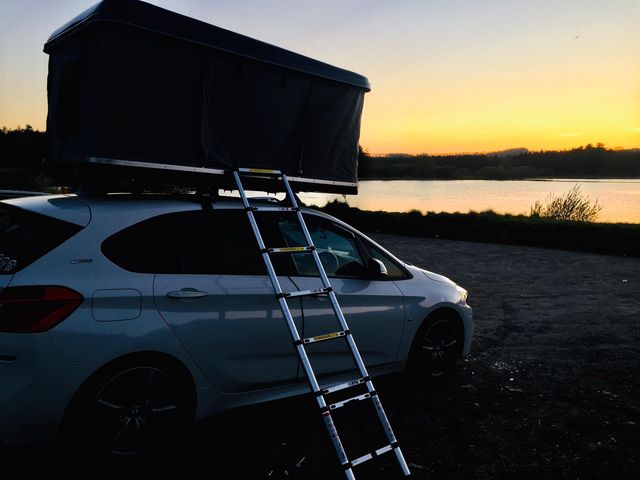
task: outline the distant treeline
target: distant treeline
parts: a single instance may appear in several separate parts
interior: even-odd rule
[[[573,178],[640,177],[640,149],[628,150],[614,150],[605,148],[601,143],[563,151],[529,151],[523,149],[493,154],[419,155],[401,155],[373,156],[360,149],[358,174],[360,179],[486,179],[498,180],[536,178]]]
[[[43,159],[45,158],[47,150],[46,136],[45,132],[34,130],[29,124],[24,128],[19,128],[11,130],[4,128],[0,129],[0,167],[7,167],[27,169],[39,168]]]
[[[373,156],[360,147],[358,174],[361,179],[512,179],[562,177],[567,178],[640,177],[640,149],[628,150],[609,150],[602,144],[596,144],[565,151],[540,151],[536,152],[519,149],[493,154],[419,155],[402,155]],[[0,187],[35,187],[33,179],[42,176],[43,162],[47,154],[46,134],[28,126],[11,130],[4,128],[0,129]]]
[[[39,188],[42,169],[42,163],[46,156],[47,150],[46,133],[34,130],[28,124],[26,127],[9,130],[5,128],[0,129],[0,188],[26,188],[30,189]]]

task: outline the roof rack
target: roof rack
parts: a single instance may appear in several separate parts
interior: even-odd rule
[[[155,191],[164,191],[168,188],[190,188],[197,191],[212,191],[217,189],[230,190],[237,190],[232,175],[233,168],[227,170],[133,161],[90,157],[87,161],[68,166],[64,169],[57,169],[57,177],[86,190],[99,192],[148,190]],[[348,194],[357,194],[358,186],[357,182],[347,182],[287,176],[291,186],[295,192],[318,192]],[[247,189],[276,193],[284,192],[281,181],[271,175],[256,173],[247,178],[245,182]]]

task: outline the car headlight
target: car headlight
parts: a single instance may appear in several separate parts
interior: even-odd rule
[[[466,303],[468,296],[468,291],[465,289],[461,287],[456,285],[456,289],[459,294],[461,299],[461,303]]]

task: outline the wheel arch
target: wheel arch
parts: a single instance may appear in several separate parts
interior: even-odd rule
[[[128,353],[113,359],[97,368],[75,391],[64,412],[58,430],[59,435],[64,435],[64,429],[76,406],[80,404],[96,385],[105,380],[111,374],[132,366],[139,366],[144,365],[168,368],[175,372],[181,385],[189,393],[190,406],[193,414],[196,409],[196,385],[192,374],[186,365],[178,358],[165,352],[149,350]]]
[[[458,339],[459,349],[457,357],[461,357],[464,348],[465,332],[465,328],[463,319],[459,312],[451,306],[441,306],[432,311],[423,319],[412,340],[410,352],[413,351],[414,346],[420,337],[420,336],[431,322],[436,318],[446,318],[454,322]]]

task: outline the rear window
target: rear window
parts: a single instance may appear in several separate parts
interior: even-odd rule
[[[21,270],[61,244],[81,230],[80,226],[8,205],[0,203],[0,275],[11,275]]]

